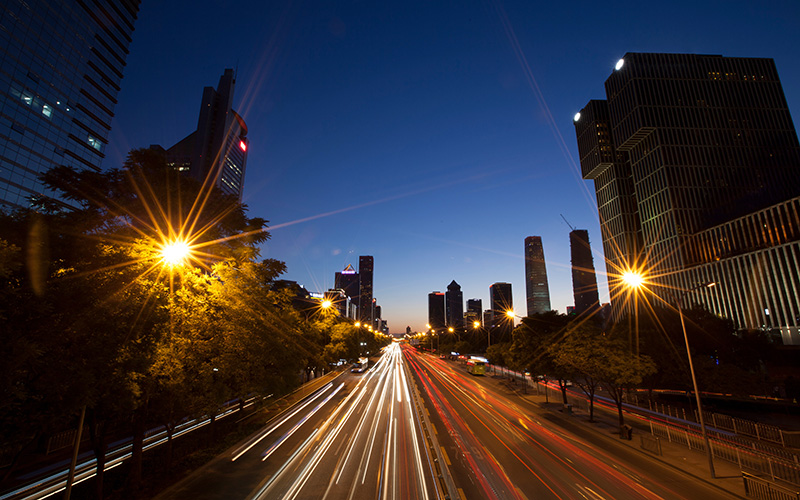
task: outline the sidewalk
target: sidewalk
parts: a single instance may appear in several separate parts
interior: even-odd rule
[[[535,386],[528,386],[528,394],[523,393],[521,384],[512,384],[507,378],[491,377],[498,384],[532,405],[548,410],[557,419],[577,424],[621,445],[626,446],[698,480],[706,482],[739,498],[745,498],[744,485],[741,472],[737,466],[723,460],[713,460],[717,479],[711,479],[706,455],[664,440],[660,440],[662,455],[659,456],[641,448],[641,436],[651,436],[649,426],[638,419],[626,417],[625,423],[633,427],[632,440],[621,439],[619,434],[618,417],[616,411],[611,412],[595,405],[594,414],[594,422],[589,422],[588,411],[572,407],[572,414],[565,413],[561,402],[561,393],[551,390],[548,404],[544,394],[537,395]]]

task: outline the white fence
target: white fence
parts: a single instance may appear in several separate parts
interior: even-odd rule
[[[759,440],[778,444],[784,447],[800,448],[800,431],[786,431],[776,426],[743,419],[723,414],[704,411],[704,418],[707,425],[739,435],[745,436]],[[676,419],[688,420],[698,422],[696,410],[687,411],[683,408],[676,408],[647,399],[640,399],[636,393],[625,395],[624,400],[628,404],[648,409]]]
[[[725,460],[737,465],[741,470],[747,470],[762,475],[770,477],[773,481],[780,480],[800,486],[800,463],[772,456],[753,450],[744,449],[739,446],[709,439],[712,455],[716,459]],[[653,435],[667,440],[672,443],[676,443],[698,452],[705,453],[705,444],[701,435],[686,429],[681,429],[671,425],[650,421],[650,430]]]

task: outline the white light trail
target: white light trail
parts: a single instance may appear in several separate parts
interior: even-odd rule
[[[316,395],[278,423],[270,428],[269,430],[251,443],[250,444],[246,444],[238,450],[234,452],[234,456],[230,460],[235,461],[274,431],[289,419],[322,395],[325,391],[333,386],[332,381],[319,390]]]
[[[266,461],[269,456],[287,439],[292,436],[295,432],[329,401],[344,387],[343,382],[329,395],[304,417],[288,431],[266,451],[263,453],[262,461]]]

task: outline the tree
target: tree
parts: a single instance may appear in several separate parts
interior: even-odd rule
[[[547,378],[554,378],[558,381],[561,391],[563,403],[567,404],[566,386],[571,374],[570,370],[554,362],[550,347],[559,343],[569,332],[581,323],[572,323],[571,318],[553,311],[531,315],[521,319],[521,323],[513,330],[513,341],[510,349],[511,353],[512,367],[521,370],[527,370],[535,376],[543,375],[547,384]]]
[[[656,365],[649,356],[637,356],[631,352],[627,341],[609,336],[603,335],[596,339],[594,347],[597,353],[599,370],[597,377],[615,402],[617,408],[620,427],[624,425],[624,417],[622,409],[624,391],[641,384],[643,377],[656,372]]]
[[[686,330],[695,364],[698,383],[701,389],[716,392],[751,394],[759,388],[754,382],[765,379],[764,362],[775,353],[764,336],[747,332],[736,333],[733,325],[729,320],[715,316],[702,308],[693,308],[684,311]],[[644,379],[649,389],[660,388],[687,390],[692,388],[680,319],[677,311],[664,308],[655,310],[655,314],[641,314],[638,326],[638,336],[642,353],[650,356],[658,366],[658,370]],[[632,334],[635,327],[627,321],[622,321],[613,326],[612,335],[622,337]],[[739,384],[731,383],[735,380],[743,382]]]
[[[150,419],[170,420],[193,405],[169,408],[171,395],[195,385],[199,401],[219,387],[211,374],[203,378],[205,366],[228,360],[228,366],[236,366],[234,353],[257,352],[262,358],[247,365],[256,368],[269,356],[277,373],[296,348],[284,338],[279,350],[269,334],[282,331],[288,311],[248,324],[246,342],[239,337],[236,323],[262,310],[247,305],[258,296],[261,306],[276,310],[267,291],[270,279],[284,270],[283,264],[269,259],[257,264],[257,244],[269,238],[263,219],[246,217],[246,209],[237,199],[204,187],[167,166],[164,155],[152,150],[133,150],[122,168],[103,172],[77,171],[67,167],[57,167],[42,175],[43,182],[80,208],[73,210],[46,199],[38,200],[37,210],[23,210],[0,216],[1,228],[10,245],[0,246],[2,289],[0,340],[4,344],[0,373],[3,401],[0,405],[0,422],[5,430],[34,440],[38,431],[56,430],[57,424],[86,404],[98,466],[97,497],[101,497],[107,423],[131,418],[134,434],[131,484],[135,487],[140,473],[144,427]],[[203,271],[162,265],[161,249],[173,239],[183,239],[192,250],[189,261]],[[238,391],[255,387],[253,372],[224,380]],[[175,291],[186,291],[181,300],[175,300]],[[215,287],[220,293],[209,298]]]
[[[572,379],[589,398],[589,420],[593,422],[594,408],[594,397],[605,369],[606,359],[602,350],[597,348],[598,339],[603,335],[598,329],[591,326],[573,328],[566,337],[558,343],[550,346],[549,353],[555,365],[565,373],[573,374]]]

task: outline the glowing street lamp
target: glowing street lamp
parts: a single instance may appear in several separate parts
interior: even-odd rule
[[[191,251],[189,245],[183,240],[178,239],[165,243],[161,248],[162,261],[168,266],[173,267],[183,265],[190,255]]]
[[[639,289],[643,285],[645,281],[644,277],[641,273],[634,271],[627,271],[623,273],[621,278],[624,283],[630,288],[635,289]]]
[[[630,291],[634,292],[634,311],[635,319],[636,341],[636,354],[638,358],[640,353],[639,344],[638,315],[638,294],[645,284],[645,276],[641,272],[633,270],[628,270],[622,273],[620,278],[625,287]],[[629,335],[629,346],[631,341]]]
[[[687,294],[702,288],[710,288],[715,286],[716,282],[705,282],[685,290],[678,290],[681,295],[676,295],[672,290],[668,290],[668,293],[671,297],[678,311],[685,343],[686,350],[696,402],[701,432],[705,445],[711,478],[715,479],[715,471],[713,463],[713,456],[707,434],[703,413],[701,401],[696,379],[685,323],[682,304],[684,299]],[[631,270],[622,274],[621,279],[628,289],[637,292],[646,284],[645,276],[641,273]],[[637,331],[637,339],[636,354],[638,360],[639,350],[638,328]]]

